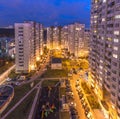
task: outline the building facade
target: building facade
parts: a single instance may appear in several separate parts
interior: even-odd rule
[[[91,34],[90,53],[90,67],[92,80],[91,81],[91,86],[92,84],[98,94],[100,100],[106,100],[109,106],[109,118],[112,119],[119,119],[120,117],[120,0],[92,0],[91,19]],[[105,99],[105,94],[104,96],[105,90],[107,90],[108,94],[109,94],[108,99],[109,100]]]
[[[84,39],[85,25],[84,24],[74,23],[75,24],[68,25],[68,48],[69,52],[75,55],[75,57],[79,57],[80,55],[80,51],[83,47],[84,49]]]
[[[15,26],[15,42],[16,56],[15,60],[16,64],[16,72],[19,73],[27,73],[31,71],[31,70],[35,70],[36,68],[36,62],[40,60],[40,56],[42,55],[43,49],[43,26],[41,24],[34,22],[30,21],[28,22],[20,23],[16,23]]]
[[[79,57],[80,52],[81,52],[80,50],[85,48],[88,45],[84,45],[88,42],[85,42],[89,39],[84,39],[89,37],[88,36],[88,35],[85,37],[85,25],[83,24],[78,23],[74,23],[74,24],[67,25],[62,27],[51,27],[47,28],[47,47],[50,49],[68,49],[68,51],[72,54],[73,54],[77,57]]]
[[[47,47],[50,49],[60,49],[61,47],[61,31],[62,27],[58,26],[58,27],[51,26],[53,27],[48,27],[47,30]]]

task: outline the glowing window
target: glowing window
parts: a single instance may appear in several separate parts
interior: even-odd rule
[[[117,51],[118,49],[118,47],[113,47],[113,49]]]
[[[117,54],[113,54],[113,57],[117,59],[118,57],[118,55]]]
[[[114,35],[119,35],[119,31],[114,31]]]
[[[114,39],[114,42],[117,43],[119,42],[119,39]]]

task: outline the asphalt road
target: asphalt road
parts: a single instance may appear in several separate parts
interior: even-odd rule
[[[73,79],[71,80],[70,81],[71,87],[73,92],[76,105],[76,108],[78,112],[78,114],[80,118],[81,119],[86,119],[86,117],[84,113],[84,109],[82,107],[82,103],[81,105],[80,99],[76,90],[75,84],[77,79],[79,78],[79,75],[73,75]]]

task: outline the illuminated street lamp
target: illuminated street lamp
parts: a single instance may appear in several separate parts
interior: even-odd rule
[[[34,65],[30,65],[31,70],[35,70],[35,66]]]

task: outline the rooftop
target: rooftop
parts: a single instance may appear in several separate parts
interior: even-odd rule
[[[52,63],[62,63],[62,59],[60,58],[52,58]]]

